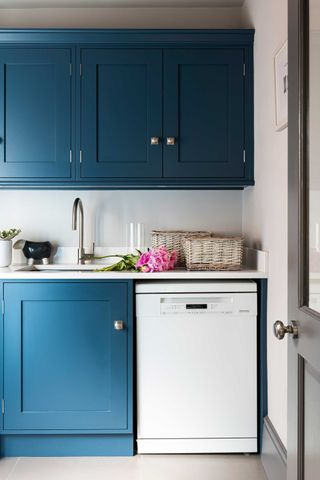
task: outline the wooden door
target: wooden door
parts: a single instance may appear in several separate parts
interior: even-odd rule
[[[319,40],[320,24],[320,0],[291,0],[289,4],[289,61],[289,236],[289,331],[288,366],[289,370],[288,403],[288,480],[318,480],[320,469],[320,298],[320,247],[319,242],[320,206],[320,165],[319,161],[320,143],[319,139],[320,121],[320,44]]]

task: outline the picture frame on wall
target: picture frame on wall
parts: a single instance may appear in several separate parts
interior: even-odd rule
[[[275,115],[276,131],[280,131],[286,128],[288,124],[288,46],[286,41],[280,49],[276,52],[274,59],[275,90]]]

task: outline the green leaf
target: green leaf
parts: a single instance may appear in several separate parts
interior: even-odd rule
[[[137,249],[138,255],[134,254],[116,255],[110,255],[99,257],[92,256],[93,259],[98,259],[111,258],[113,257],[122,259],[116,263],[110,266],[107,266],[100,269],[95,270],[96,272],[115,271],[139,271],[135,266],[140,256],[140,254],[138,250]]]
[[[11,230],[6,230],[0,231],[0,240],[11,240],[17,236],[21,231],[20,229],[9,229]]]

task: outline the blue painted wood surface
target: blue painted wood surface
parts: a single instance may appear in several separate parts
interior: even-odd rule
[[[70,154],[71,144],[71,91],[70,68],[71,56],[70,49],[34,48],[0,48],[0,174],[2,179],[29,179],[36,180],[59,179],[68,180],[71,176]]]
[[[4,284],[5,311],[4,320],[4,391],[5,406],[4,431],[40,430],[132,432],[132,346],[128,346],[132,341],[132,320],[129,315],[128,285],[124,282],[68,282],[14,283]],[[114,329],[113,320],[124,320],[126,328],[120,331]]]
[[[87,45],[106,44],[109,46],[122,48],[138,46],[144,48],[165,47],[163,46],[177,47],[186,42],[190,48],[203,48],[210,45],[221,46],[229,45],[236,46],[249,46],[253,44],[254,33],[254,29],[22,29],[8,29],[0,29],[0,43],[5,44],[13,44],[28,43],[33,45],[46,43]]]
[[[46,457],[57,456],[61,457],[70,456],[130,456],[134,455],[134,438],[132,434],[110,435],[62,435],[60,431],[60,434],[50,435],[6,435],[0,436],[0,452],[2,457]]]
[[[254,79],[253,56],[253,44],[244,48],[245,73],[246,73],[244,85],[244,135],[246,156],[245,171],[245,176],[249,186],[250,181],[254,183]]]
[[[21,52],[35,52],[35,57],[43,51],[52,52],[69,51],[72,75],[69,79],[69,63],[54,58],[53,64],[62,77],[39,85],[39,97],[33,89],[30,98],[24,94],[34,75],[36,87],[49,67],[37,68],[35,73],[24,71],[11,82],[12,88],[17,84],[26,112],[32,102],[35,106],[27,129],[19,128],[17,142],[9,141],[9,150],[0,127],[0,152],[0,185],[4,187],[67,188],[172,188],[240,188],[254,184],[253,169],[253,115],[252,48],[254,31],[250,30],[0,30],[0,57],[14,45]],[[57,98],[58,107],[71,109],[58,124],[56,140],[52,133],[54,120],[48,107],[43,123],[39,127],[37,117],[42,116],[43,102],[39,99],[46,98],[48,89],[53,92],[57,89],[65,91],[64,101]],[[10,108],[9,126],[18,115],[21,123],[25,125],[25,115],[16,114],[14,108]],[[179,142],[171,149],[165,145],[165,136],[176,136]],[[240,79],[240,57],[246,65],[246,77]],[[7,119],[0,95],[0,113],[3,125]],[[150,146],[150,136],[160,136],[159,146]],[[69,120],[69,147],[61,139],[67,136],[66,125]],[[216,60],[223,56],[223,52],[227,52],[222,64],[218,66]],[[246,164],[243,163],[242,149],[246,149]],[[69,148],[72,152],[73,163],[69,163]],[[83,66],[83,76],[80,80],[80,62]],[[164,72],[165,88],[161,87]],[[49,97],[49,103],[55,100],[54,95]],[[33,141],[35,137],[41,138],[38,143]],[[164,63],[160,60],[164,51]],[[68,94],[71,101],[65,101]],[[162,102],[165,108],[163,117]]]
[[[191,178],[206,177],[219,178],[223,177],[240,178],[245,178],[245,165],[243,161],[244,141],[244,87],[245,79],[243,73],[244,57],[242,49],[205,49],[201,50],[183,49],[174,49],[164,51],[164,137],[176,137],[175,146],[164,145],[164,177]]]
[[[257,367],[258,375],[258,453],[260,453],[262,449],[262,441],[264,417],[268,415],[268,391],[267,368],[267,305],[268,283],[267,279],[261,279],[256,281],[258,288],[258,328],[257,332],[258,352],[258,363]]]
[[[162,176],[162,145],[151,145],[150,138],[156,136],[162,138],[162,50],[126,49],[122,50],[106,49],[84,49],[81,53],[82,74],[81,81],[81,138],[82,162],[80,166],[80,178],[109,179],[113,178],[158,177]]]

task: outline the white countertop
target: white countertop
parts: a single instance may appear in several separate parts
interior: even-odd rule
[[[9,268],[0,268],[0,280],[46,280],[50,279],[75,280],[125,280],[129,279],[138,280],[172,280],[201,279],[206,280],[215,279],[219,280],[228,279],[252,279],[267,278],[266,273],[252,269],[245,269],[238,271],[188,271],[184,269],[177,269],[173,271],[152,273],[130,272],[105,272],[83,271],[54,271],[50,272],[34,271],[13,271]]]
[[[129,280],[196,280],[221,280],[232,279],[236,280],[245,279],[262,279],[267,277],[268,254],[262,251],[245,248],[245,266],[242,270],[236,271],[189,271],[183,268],[179,268],[172,271],[151,273],[133,272],[98,272],[90,270],[77,270],[77,266],[74,261],[68,262],[57,261],[55,265],[60,266],[60,268],[71,268],[74,270],[48,270],[55,268],[53,264],[42,267],[48,269],[41,271],[29,270],[26,264],[15,265],[5,268],[0,268],[0,280]],[[26,268],[26,270],[18,270],[22,267]],[[103,267],[97,264],[96,268]],[[87,267],[92,268],[92,265]]]

